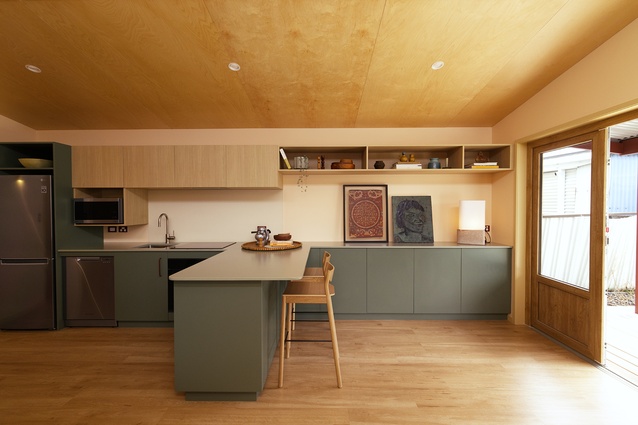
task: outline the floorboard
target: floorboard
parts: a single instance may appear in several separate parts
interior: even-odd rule
[[[173,330],[169,328],[71,328],[49,332],[0,331],[0,424],[128,424],[151,425],[251,424],[340,425],[378,424],[535,424],[599,424],[632,423],[638,391],[636,387],[588,363],[529,328],[502,321],[337,321],[344,388],[337,389],[330,344],[293,344],[291,358],[286,361],[284,389],[277,389],[278,364],[275,357],[264,391],[256,402],[188,402],[173,387]],[[310,337],[322,335],[324,324],[304,323],[297,330]]]

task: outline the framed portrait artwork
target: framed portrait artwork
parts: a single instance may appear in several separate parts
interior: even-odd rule
[[[388,242],[388,217],[387,194],[387,185],[343,185],[344,205],[344,242]]]
[[[393,225],[393,238],[394,242],[403,243],[434,243],[431,200],[431,196],[392,196],[392,203]]]

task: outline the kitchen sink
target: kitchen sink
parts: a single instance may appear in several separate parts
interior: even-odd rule
[[[140,249],[202,249],[217,250],[226,248],[234,244],[236,242],[185,242],[179,243],[175,242],[171,243],[149,243],[151,242],[136,246],[133,248]]]
[[[173,243],[165,244],[167,243],[148,243],[141,245],[133,247],[136,248],[144,249],[163,248],[172,248],[177,244]]]

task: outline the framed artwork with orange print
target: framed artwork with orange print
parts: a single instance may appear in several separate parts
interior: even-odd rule
[[[388,242],[388,220],[387,185],[343,185],[344,209],[344,242]]]

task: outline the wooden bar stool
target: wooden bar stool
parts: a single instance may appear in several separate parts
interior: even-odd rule
[[[324,251],[322,258],[322,267],[309,267],[305,268],[304,272],[303,279],[313,279],[318,280],[319,284],[323,284],[323,278],[325,274],[325,268],[327,263],[330,262],[331,256],[330,252]],[[292,306],[293,311],[292,322],[292,330],[295,330],[296,326],[296,316],[294,304]]]
[[[324,251],[322,258],[322,267],[309,267],[305,268],[304,273],[304,278],[309,277],[324,277],[324,269],[326,265],[331,259],[331,255],[328,251]]]
[[[279,379],[278,386],[283,388],[284,366],[284,358],[289,358],[291,342],[332,342],[332,345],[338,388],[342,388],[342,382],[339,359],[339,353],[332,299],[335,293],[334,287],[331,283],[334,272],[334,266],[327,261],[321,283],[316,279],[303,279],[290,281],[282,297],[279,364]],[[294,311],[294,304],[326,304],[331,340],[293,340],[291,336]]]

